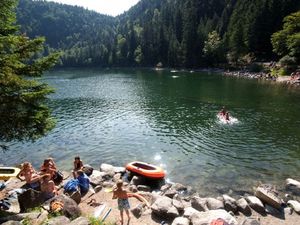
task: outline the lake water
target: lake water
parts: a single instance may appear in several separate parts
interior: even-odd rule
[[[225,77],[218,74],[158,71],[146,70],[129,70],[72,69],[49,72],[41,79],[56,88],[56,93],[51,96],[49,103],[57,120],[57,127],[46,136],[33,143],[12,143],[8,152],[1,152],[0,164],[11,165],[27,160],[31,161],[37,169],[47,156],[53,157],[61,169],[71,170],[74,155],[80,155],[82,159],[97,168],[104,162],[120,166],[134,160],[138,160],[161,165],[167,172],[168,180],[193,186],[202,195],[210,194],[215,196],[221,193],[248,191],[260,181],[281,186],[287,177],[299,179],[300,161],[300,91],[271,83]],[[222,124],[216,115],[224,104],[236,120],[231,124]]]

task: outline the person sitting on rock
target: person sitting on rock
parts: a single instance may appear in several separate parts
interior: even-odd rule
[[[52,158],[48,158],[46,159],[45,159],[40,169],[41,170],[41,174],[50,174],[51,178],[52,179],[53,179],[57,171],[57,169],[53,159]]]
[[[78,170],[77,173],[77,177],[78,183],[80,190],[81,195],[85,195],[88,192],[89,188],[90,181],[88,177],[82,170]]]
[[[26,185],[23,187],[27,188],[31,188],[37,190],[39,189],[40,185],[39,181],[41,177],[40,177],[29,162],[24,162],[22,165],[21,169],[18,175],[17,174],[17,178],[21,180],[22,181],[26,181]],[[23,177],[24,177],[24,179],[20,178]]]
[[[123,215],[124,209],[128,218],[128,223],[129,225],[130,217],[129,211],[130,207],[128,199],[129,195],[129,193],[125,190],[123,188],[123,182],[124,181],[120,180],[116,183],[116,185],[113,190],[113,199],[118,199],[118,209],[120,210],[120,214],[121,220],[120,218],[121,225],[123,225]]]
[[[51,175],[49,174],[44,174],[43,176],[42,174],[41,185],[41,189],[42,193],[44,196],[45,201],[49,199],[54,197],[57,193],[57,189],[54,183],[55,182],[51,180]]]
[[[83,166],[83,163],[79,156],[76,156],[74,159],[73,166],[74,164],[73,172],[72,170],[73,176],[75,179],[76,177],[76,173],[78,170],[82,170]]]

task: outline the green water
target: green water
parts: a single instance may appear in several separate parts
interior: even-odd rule
[[[167,171],[169,180],[192,186],[203,195],[226,193],[232,190],[236,193],[249,190],[259,181],[275,184],[281,186],[287,177],[299,179],[300,159],[300,91],[271,83],[253,80],[230,78],[216,74],[160,71],[146,70],[86,70],[72,69],[55,71],[47,74],[42,80],[56,88],[56,93],[52,95],[49,103],[57,120],[57,126],[50,134],[34,143],[12,143],[9,152],[1,153],[0,163],[10,165],[26,160],[30,160],[37,169],[45,157],[53,156],[61,169],[71,170],[74,155],[79,154],[84,161],[98,168],[102,162],[121,165],[134,160],[140,160],[160,165]],[[224,104],[236,120],[234,124],[222,124],[215,115]]]

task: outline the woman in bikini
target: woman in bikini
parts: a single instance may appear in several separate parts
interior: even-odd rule
[[[17,176],[17,178],[21,180],[22,181],[26,181],[26,183],[25,187],[35,189],[39,189],[40,184],[39,183],[40,178],[41,178],[37,173],[29,162],[24,162],[22,165],[22,166],[21,170]],[[20,177],[24,177],[24,179],[22,178]]]

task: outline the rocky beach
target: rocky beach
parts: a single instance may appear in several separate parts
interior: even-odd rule
[[[64,180],[58,187],[59,191],[57,196],[45,202],[41,202],[38,198],[38,194],[30,189],[23,194],[17,194],[24,183],[15,178],[6,183],[6,187],[1,192],[0,198],[10,197],[10,209],[1,211],[0,223],[5,224],[82,224],[102,224],[98,222],[107,214],[104,224],[119,224],[119,213],[116,200],[113,200],[111,191],[117,180],[122,179],[127,190],[133,193],[137,193],[145,198],[149,204],[149,208],[146,203],[130,197],[131,213],[131,220],[127,224],[138,225],[166,224],[173,225],[210,225],[212,221],[220,218],[232,225],[286,225],[295,225],[300,224],[300,205],[299,201],[300,191],[300,182],[290,178],[285,181],[285,190],[279,193],[276,188],[269,184],[261,185],[251,194],[233,197],[228,194],[224,194],[220,196],[202,196],[201,193],[194,192],[192,187],[177,183],[154,182],[135,175],[129,176],[124,167],[117,167],[107,164],[101,164],[99,168],[85,167],[90,180],[90,191],[82,197],[78,192],[67,195],[63,194],[63,185],[72,178],[72,173],[64,172]],[[51,212],[51,204],[56,201],[61,202],[63,206],[58,213]],[[20,213],[20,204],[22,207],[24,212]],[[98,215],[101,207],[103,212]],[[24,195],[20,200],[20,195]]]

